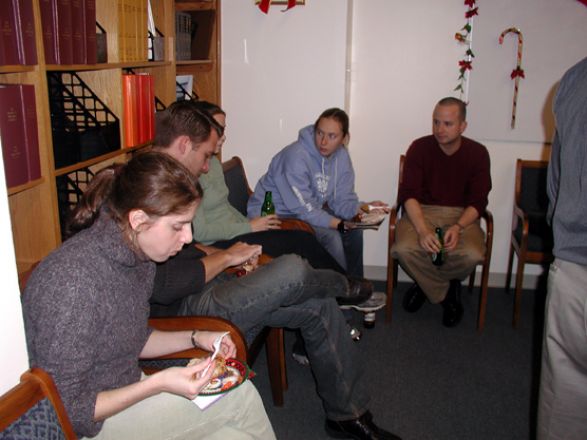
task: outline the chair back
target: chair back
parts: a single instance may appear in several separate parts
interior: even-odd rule
[[[225,182],[229,191],[228,199],[230,204],[246,217],[247,215],[247,203],[252,191],[248,183],[242,161],[239,157],[235,156],[222,164]]]
[[[525,212],[532,216],[545,215],[547,211],[549,202],[546,189],[547,185],[547,175],[548,161],[529,161],[518,159],[516,165],[516,179],[515,196],[516,204]]]
[[[52,379],[43,369],[33,368],[22,375],[20,383],[0,397],[0,439],[9,439],[44,440],[49,439],[62,440],[72,440],[77,438],[57,390]]]

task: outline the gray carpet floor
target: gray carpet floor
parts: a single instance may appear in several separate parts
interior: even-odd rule
[[[545,294],[543,288],[523,293],[520,325],[515,329],[511,326],[513,294],[494,288],[489,290],[486,326],[482,334],[476,331],[479,288],[475,289],[471,295],[463,285],[464,318],[457,328],[446,329],[441,324],[441,307],[427,303],[414,315],[402,310],[401,301],[408,284],[401,284],[396,288],[393,300],[394,312],[391,325],[384,323],[384,311],[378,312],[375,329],[363,330],[363,338],[357,343],[364,372],[364,384],[371,396],[370,409],[377,423],[408,440],[416,439],[445,440],[526,440],[533,439],[542,331],[542,318]],[[259,390],[278,439],[283,440],[328,439],[324,429],[324,414],[310,368],[301,366],[291,359],[291,347],[295,338],[292,332],[286,332],[287,365],[289,386],[283,407],[275,407],[272,402],[264,352],[260,354],[253,368],[258,376],[253,380]],[[361,318],[358,313],[354,319],[358,325]]]

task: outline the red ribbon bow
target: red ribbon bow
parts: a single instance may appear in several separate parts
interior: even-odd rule
[[[522,68],[518,67],[512,71],[511,75],[511,79],[515,79],[517,77],[525,78],[524,70]]]
[[[261,0],[259,3],[259,8],[263,13],[267,14],[271,3],[271,0]],[[296,6],[296,0],[288,0],[287,3],[287,8],[281,12],[284,12]]]
[[[466,18],[470,18],[474,16],[478,15],[478,7],[471,9],[466,12],[465,17]]]
[[[459,60],[459,65],[461,69],[461,70],[465,71],[466,70],[471,70],[472,68],[472,66],[471,61],[469,61],[461,60],[460,62]]]

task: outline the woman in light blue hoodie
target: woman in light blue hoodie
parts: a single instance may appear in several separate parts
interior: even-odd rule
[[[342,109],[332,108],[323,112],[314,124],[301,129],[298,140],[284,148],[272,159],[268,171],[258,182],[248,204],[248,217],[253,218],[259,215],[266,191],[271,191],[277,215],[281,217],[293,217],[306,221],[314,227],[318,241],[327,249],[342,267],[352,276],[363,277],[363,239],[361,230],[349,230],[343,221],[351,219],[360,212],[361,204],[354,189],[355,178],[351,160],[345,145],[349,139],[349,117]],[[371,203],[384,206],[380,201]]]

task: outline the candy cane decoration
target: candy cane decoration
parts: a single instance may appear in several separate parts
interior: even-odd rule
[[[515,127],[516,116],[517,100],[518,93],[519,83],[520,78],[525,78],[524,70],[521,67],[523,44],[523,38],[522,34],[520,30],[512,27],[507,29],[502,32],[499,38],[499,44],[503,44],[504,36],[509,33],[517,34],[518,38],[517,60],[517,64],[515,69],[511,73],[511,78],[515,80],[513,100],[512,114],[511,123],[511,128],[514,129]]]

